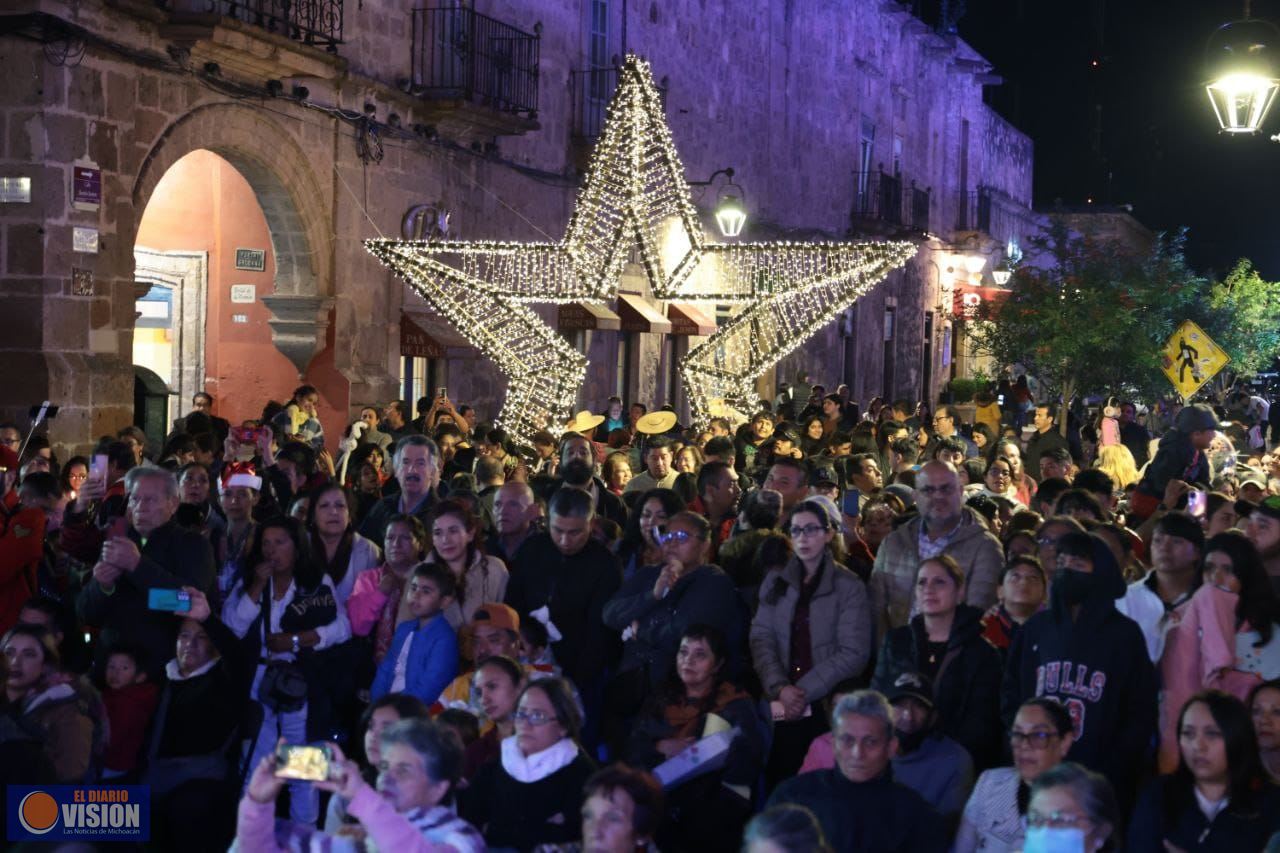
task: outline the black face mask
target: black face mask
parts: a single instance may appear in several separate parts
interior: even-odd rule
[[[1094,592],[1094,576],[1090,573],[1086,573],[1068,569],[1061,569],[1055,573],[1051,587],[1051,596],[1053,601],[1068,606],[1081,604]]]
[[[908,754],[917,750],[929,734],[928,728],[923,728],[913,733],[907,734],[895,727],[895,735],[899,745],[899,754]]]

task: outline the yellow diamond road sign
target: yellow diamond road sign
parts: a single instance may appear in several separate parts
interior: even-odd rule
[[[1185,321],[1167,342],[1161,353],[1162,370],[1185,400],[1189,398],[1224,367],[1231,359],[1195,322]]]

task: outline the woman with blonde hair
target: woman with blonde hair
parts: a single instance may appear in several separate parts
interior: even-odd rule
[[[1127,447],[1122,444],[1106,445],[1099,448],[1098,459],[1094,467],[1108,474],[1119,489],[1125,489],[1137,482],[1140,477],[1132,454]]]

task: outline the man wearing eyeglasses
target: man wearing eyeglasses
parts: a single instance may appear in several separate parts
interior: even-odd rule
[[[921,561],[945,553],[957,560],[966,578],[966,602],[984,611],[996,602],[996,592],[1003,563],[1001,544],[974,511],[963,505],[964,495],[956,469],[950,464],[934,460],[925,464],[918,473],[915,497],[919,515],[894,530],[880,545],[869,584],[873,616],[876,620],[878,636],[882,637],[891,628],[906,625],[913,611],[914,580]]]
[[[12,450],[15,454],[19,451],[21,444],[21,433],[18,427],[11,423],[0,424],[0,446],[6,447]]]
[[[958,431],[960,421],[954,407],[947,405],[938,406],[932,422],[933,435],[925,450],[925,457],[933,458],[937,445],[948,438],[963,442],[965,449],[964,454],[965,458],[976,458],[979,454],[977,446]]]

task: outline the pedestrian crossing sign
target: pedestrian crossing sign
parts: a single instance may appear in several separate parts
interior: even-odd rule
[[[1166,343],[1161,354],[1161,368],[1184,400],[1189,399],[1207,382],[1229,363],[1230,357],[1196,324],[1188,319],[1179,327]]]

